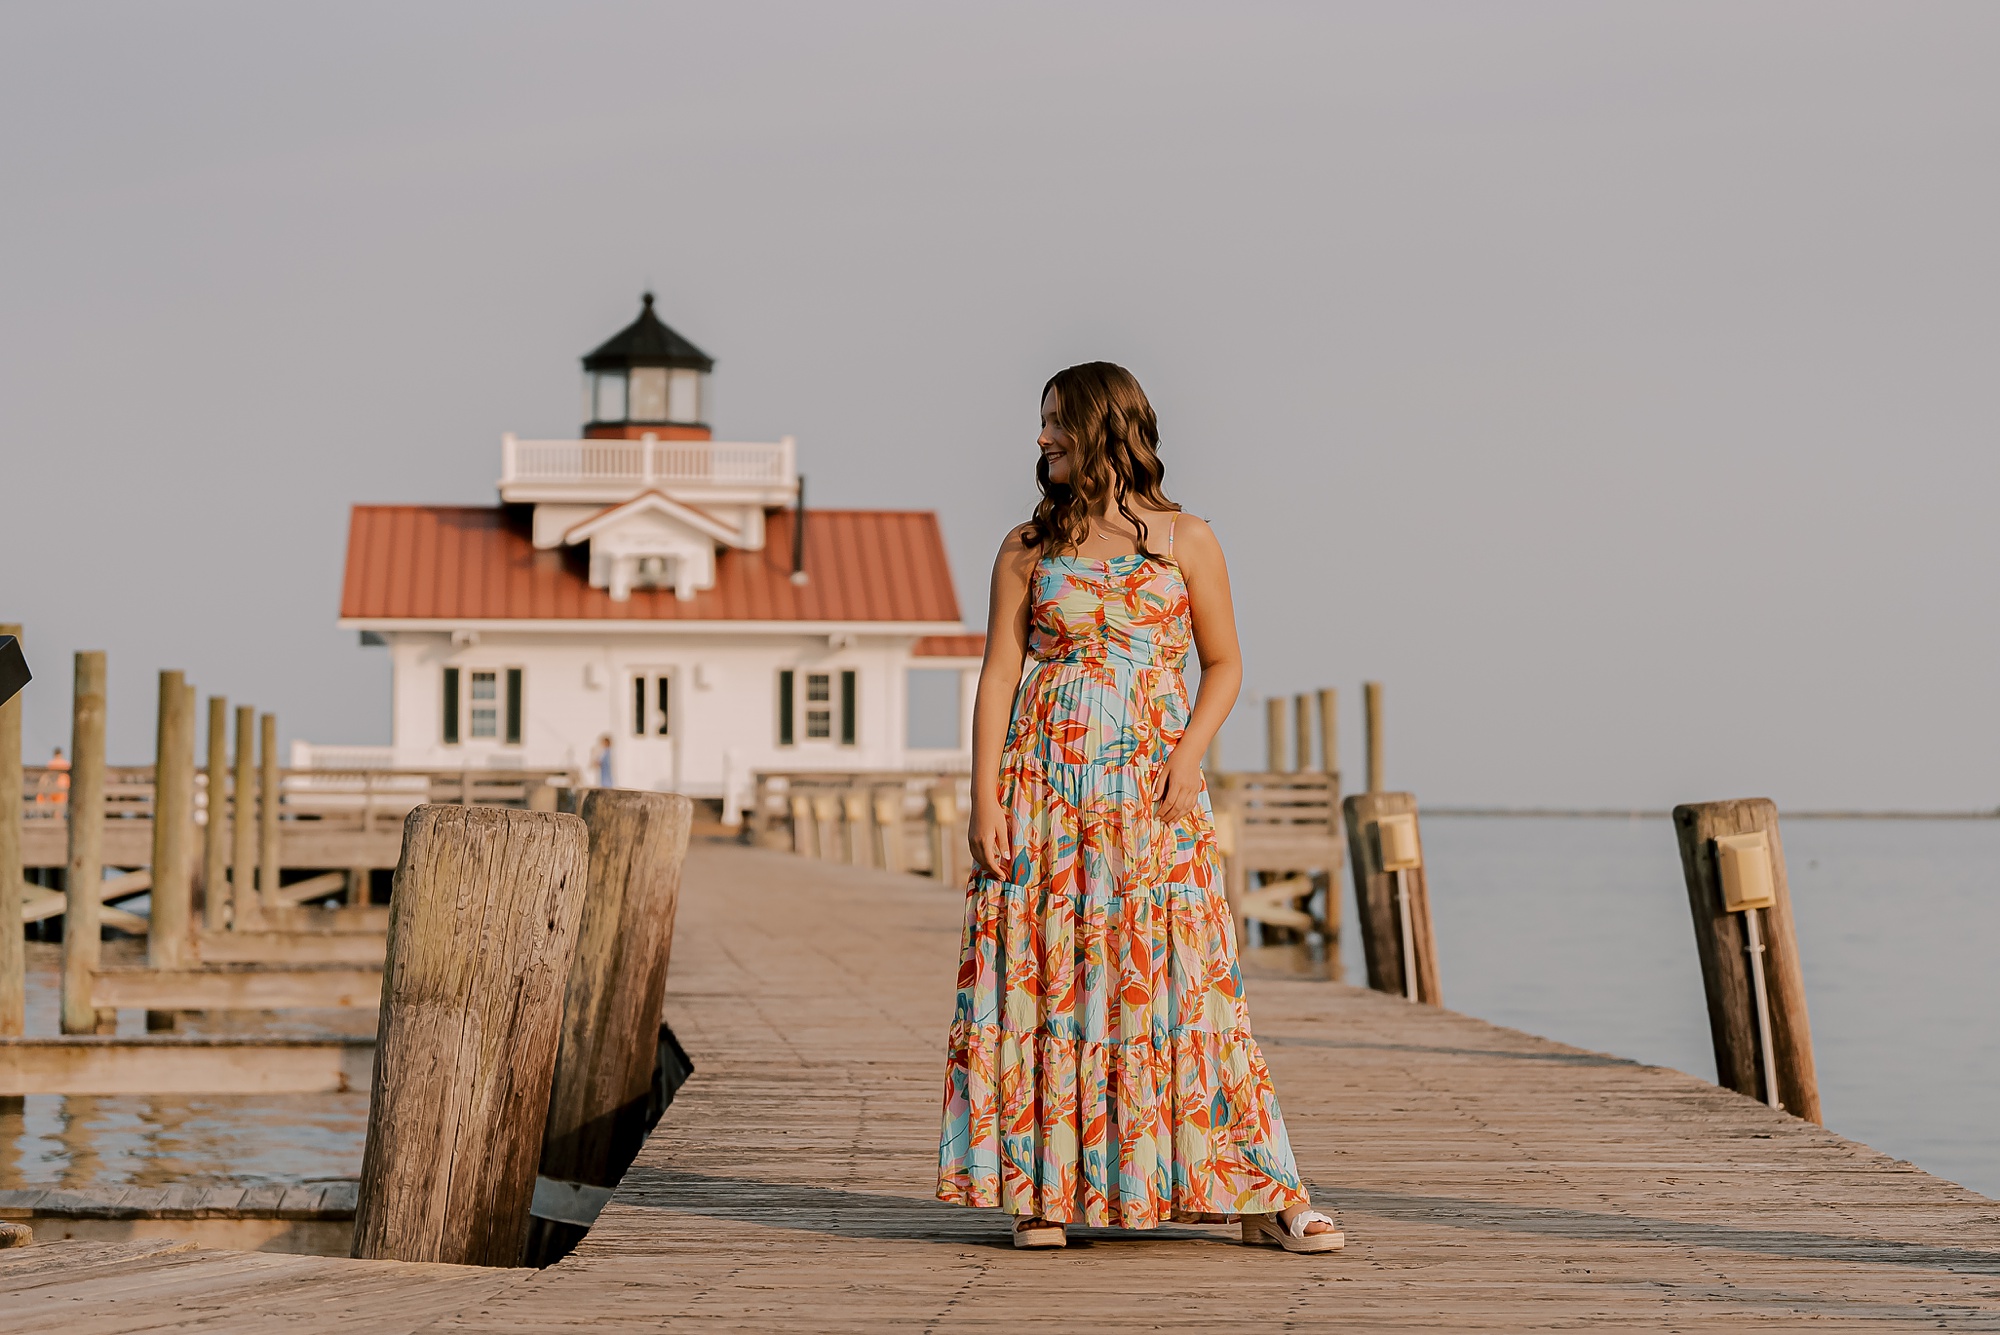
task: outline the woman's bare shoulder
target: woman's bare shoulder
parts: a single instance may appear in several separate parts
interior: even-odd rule
[[[1190,552],[1220,554],[1220,543],[1211,526],[1202,518],[1190,512],[1181,511],[1173,519],[1173,533],[1176,555],[1180,554],[1185,546]]]
[[[996,557],[995,566],[996,572],[1004,571],[1023,577],[1032,566],[1039,555],[1039,547],[1029,542],[1033,531],[1030,525],[1023,524],[1012,527],[1003,540]]]

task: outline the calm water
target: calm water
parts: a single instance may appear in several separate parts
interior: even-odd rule
[[[1793,821],[1782,826],[1824,1112],[1829,1127],[1989,1195],[2000,1196],[2000,973],[2000,821]],[[1427,817],[1423,827],[1444,998],[1452,1008],[1569,1043],[1715,1078],[1692,926],[1673,831],[1666,819]],[[1350,980],[1364,979],[1356,933],[1348,932],[1344,955]]]
[[[1832,1128],[1992,1196],[2000,1195],[2000,975],[1990,962],[2000,939],[2000,821],[1796,821],[1783,829],[1825,1114]],[[1714,1078],[1692,931],[1673,834],[1667,820],[1430,818],[1423,823],[1445,1000],[1456,1009],[1566,1042]],[[365,1132],[365,1093],[257,1098],[29,1098],[24,1113],[0,1112],[0,1185],[155,1185],[170,1181],[303,1180],[356,1174]],[[323,1011],[273,1016],[211,1017],[211,1033],[232,1023],[277,1032],[372,1029],[372,1016]],[[53,1033],[56,947],[31,945],[31,1033]],[[1346,940],[1348,978],[1363,978],[1357,937]],[[122,1015],[123,1028],[137,1032],[141,1016]],[[1342,884],[1343,908],[1351,921],[1351,888]]]

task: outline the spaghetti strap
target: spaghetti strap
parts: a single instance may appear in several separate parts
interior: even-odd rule
[[[1177,522],[1180,512],[1176,510],[1170,519],[1168,531],[1167,557],[1170,561],[1173,556],[1174,527]]]

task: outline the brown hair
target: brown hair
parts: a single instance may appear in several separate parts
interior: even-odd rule
[[[1060,371],[1046,382],[1042,398],[1055,389],[1058,400],[1057,420],[1067,437],[1071,477],[1067,483],[1051,482],[1046,457],[1037,464],[1037,480],[1043,496],[1021,536],[1026,545],[1054,552],[1076,547],[1087,538],[1092,517],[1112,504],[1135,528],[1139,553],[1152,556],[1146,545],[1147,527],[1129,505],[1133,498],[1157,510],[1180,510],[1162,491],[1164,468],[1157,454],[1159,435],[1155,414],[1140,384],[1128,370],[1109,362],[1089,362]]]

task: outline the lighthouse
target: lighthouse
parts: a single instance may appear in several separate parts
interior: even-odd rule
[[[503,438],[496,505],[361,505],[352,510],[339,624],[390,653],[392,765],[428,769],[495,767],[569,769],[583,779],[592,750],[611,737],[612,783],[715,800],[727,821],[748,804],[758,772],[952,770],[969,766],[969,710],[981,639],[966,635],[936,513],[900,510],[797,510],[800,453],[796,441],[716,441],[709,382],[716,360],[662,320],[648,292],[636,319],[583,356],[585,422],[574,440]]]

